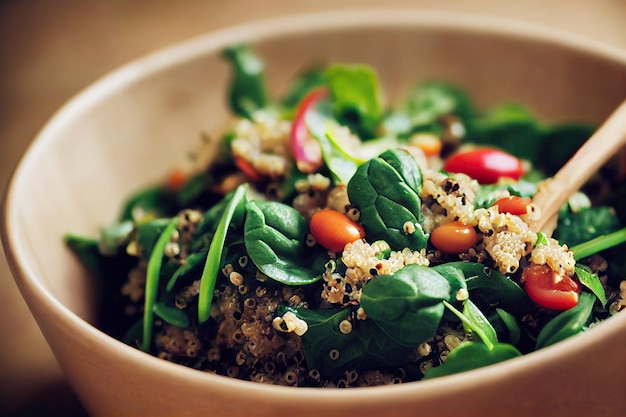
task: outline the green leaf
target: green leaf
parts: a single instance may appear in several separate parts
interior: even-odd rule
[[[495,309],[495,314],[506,330],[508,335],[508,340],[510,344],[516,345],[519,340],[521,336],[521,330],[515,316],[500,308]]]
[[[99,243],[100,251],[105,255],[115,255],[121,247],[130,241],[131,234],[134,230],[134,222],[127,220],[101,228],[100,235],[100,245]]]
[[[232,76],[229,88],[228,97],[231,109],[234,113],[250,119],[254,112],[267,106],[268,102],[264,74],[264,66],[261,60],[245,45],[237,45],[223,50],[223,56],[229,61],[232,66]]]
[[[457,268],[463,272],[467,284],[467,288],[470,293],[472,298],[477,298],[489,305],[494,306],[500,305],[505,306],[510,306],[515,305],[527,299],[525,291],[517,284],[508,277],[496,270],[493,270],[479,263],[458,261],[447,263],[450,267]]]
[[[380,275],[368,282],[363,288],[361,298],[361,306],[366,312],[368,319],[372,320],[391,338],[402,346],[416,346],[434,336],[444,313],[444,308],[442,301],[450,298],[451,287],[447,279],[432,269],[421,265],[410,264],[390,275]]]
[[[592,273],[588,267],[584,265],[577,264],[575,268],[575,272],[577,277],[579,281],[591,291],[598,299],[601,303],[604,308],[607,302],[606,295],[604,288],[597,274]]]
[[[182,310],[178,308],[168,305],[162,302],[158,302],[154,304],[153,309],[154,313],[166,322],[170,324],[179,328],[185,329],[189,327],[189,318],[186,313]]]
[[[610,207],[604,206],[596,206],[591,208],[583,209],[575,213],[568,209],[560,213],[557,228],[554,233],[554,237],[561,242],[566,242],[570,248],[591,240],[597,237],[609,234],[619,229],[620,225],[614,210]]]
[[[283,105],[289,108],[295,108],[312,89],[325,85],[327,82],[326,74],[324,69],[320,67],[313,67],[299,75],[291,84],[290,89],[281,101]]]
[[[421,175],[416,161],[411,157],[407,157],[403,151],[398,150],[383,153],[380,157],[374,158],[359,166],[356,172],[348,184],[348,194],[351,204],[359,209],[361,214],[360,221],[364,228],[369,240],[385,240],[395,250],[401,250],[408,247],[413,250],[419,250],[425,248],[427,243],[427,236],[419,226],[421,202],[419,195],[419,187],[421,183]],[[415,226],[415,232],[410,234],[406,233],[403,227],[408,223]],[[396,167],[402,167],[399,171]]]
[[[543,128],[541,141],[542,145],[542,151],[539,155],[538,164],[547,176],[553,176],[570,158],[593,133],[597,128],[589,124],[571,123],[561,123],[551,125]]]
[[[136,241],[140,251],[140,256],[147,259],[153,251],[156,244],[159,238],[169,225],[171,223],[171,219],[165,218],[160,218],[142,223],[136,226],[137,230]]]
[[[382,117],[383,111],[379,95],[379,86],[376,72],[370,66],[360,65],[349,66],[337,64],[329,67],[326,72],[332,101],[334,108],[334,112],[341,124],[349,126],[351,130],[363,139],[376,137],[376,130]]]
[[[464,342],[449,352],[446,360],[442,365],[428,369],[424,376],[424,380],[450,375],[475,369],[505,361],[522,355],[515,347],[509,344],[499,343],[490,348],[485,344],[472,342]]]
[[[165,248],[176,228],[177,221],[173,220],[169,220],[167,227],[160,235],[150,254],[147,267],[145,291],[143,327],[143,338],[141,348],[144,352],[149,352],[152,340],[152,330],[154,319],[154,312],[153,307],[157,298],[161,269]]]
[[[453,114],[463,119],[473,114],[473,107],[466,93],[461,89],[449,83],[436,81],[432,81],[414,87],[410,92],[405,107],[393,113],[386,121],[385,125],[388,131],[406,135],[412,132],[425,130],[430,131],[436,130],[442,116]]]
[[[246,250],[250,258],[261,272],[270,278],[286,285],[304,285],[313,283],[320,279],[323,268],[315,259],[321,252],[307,246],[305,242],[309,231],[308,222],[293,208],[285,204],[268,201],[250,201],[246,207],[247,215],[244,228],[244,239]]]
[[[121,222],[129,220],[135,222],[143,220],[136,217],[136,213],[146,214],[150,218],[168,217],[173,215],[177,212],[179,208],[177,203],[175,194],[170,190],[163,186],[158,186],[150,187],[143,189],[132,195],[125,201],[118,219]]]
[[[508,103],[490,109],[480,117],[472,119],[468,127],[469,133],[467,141],[485,145],[492,145],[510,153],[519,158],[529,160],[537,165],[538,158],[542,155],[542,137],[540,133],[540,127],[535,117],[524,107],[518,104]]]
[[[166,288],[167,292],[172,291],[179,279],[194,271],[195,271],[203,267],[207,257],[207,252],[203,251],[204,252],[199,252],[190,254],[171,276],[167,283]]]
[[[580,294],[580,298],[577,305],[560,313],[546,324],[539,333],[536,343],[536,349],[540,349],[556,343],[583,331],[586,324],[590,321],[596,297],[589,293],[584,292]]]
[[[211,307],[217,276],[221,267],[222,255],[228,229],[239,206],[245,204],[247,185],[243,184],[235,190],[222,215],[210,245],[201,278],[198,302],[198,317],[200,324],[205,322],[210,318]]]
[[[570,249],[573,253],[576,260],[582,259],[610,248],[612,248],[626,242],[626,227],[605,235],[598,236],[588,241],[571,247]]]
[[[463,315],[469,319],[469,325],[466,331],[474,332],[479,336],[482,342],[489,346],[494,345],[498,343],[497,335],[495,330],[491,324],[478,307],[468,298],[464,303]]]

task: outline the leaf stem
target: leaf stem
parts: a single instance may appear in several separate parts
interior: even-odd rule
[[[221,260],[228,228],[231,222],[237,207],[245,197],[247,188],[246,184],[241,184],[235,191],[232,198],[226,207],[218,225],[210,245],[203,271],[200,282],[200,286],[198,304],[198,318],[200,323],[204,323],[209,319],[214,291]]]
[[[604,250],[618,245],[622,243],[626,242],[626,227],[605,235],[599,236],[586,242],[582,243],[570,248],[574,255],[575,260],[582,259]]]
[[[157,298],[160,274],[165,248],[177,226],[177,222],[173,219],[161,234],[158,239],[151,253],[148,261],[145,290],[143,325],[143,332],[141,350],[145,352],[149,352],[152,338],[152,330],[154,319],[154,313],[153,308]]]

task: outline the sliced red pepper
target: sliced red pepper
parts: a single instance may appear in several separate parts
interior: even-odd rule
[[[327,90],[324,88],[317,88],[310,91],[299,104],[292,125],[290,139],[292,152],[298,169],[304,173],[312,173],[317,171],[323,163],[321,147],[319,143],[309,132],[306,122],[306,113],[327,96]]]

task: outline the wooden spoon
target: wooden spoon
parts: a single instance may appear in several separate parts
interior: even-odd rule
[[[543,232],[550,236],[556,225],[558,211],[574,192],[578,191],[584,184],[607,160],[616,155],[621,148],[626,142],[626,99],[555,175],[545,183],[541,185],[532,202],[540,209],[541,217],[537,223],[533,225],[533,230]]]

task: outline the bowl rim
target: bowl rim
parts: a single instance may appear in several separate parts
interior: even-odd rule
[[[278,36],[314,31],[347,31],[361,27],[415,27],[497,35],[536,42],[549,43],[611,61],[626,67],[626,50],[621,49],[574,34],[543,26],[504,18],[464,13],[394,8],[384,9],[344,10],[291,15],[249,22],[204,34],[159,50],[132,61],[105,75],[75,95],[54,114],[39,132],[20,159],[11,176],[2,206],[1,238],[11,272],[28,304],[42,303],[69,326],[85,335],[92,342],[102,346],[107,350],[127,357],[139,366],[150,367],[154,372],[214,388],[216,384],[228,390],[245,388],[266,395],[289,393],[291,399],[304,402],[312,391],[319,392],[317,388],[270,386],[202,372],[160,359],[129,346],[96,328],[65,306],[46,288],[30,265],[25,262],[25,254],[28,249],[17,233],[15,224],[12,220],[18,216],[15,200],[28,173],[47,143],[53,141],[66,125],[102,100],[118,92],[142,78],[216,52],[225,46],[241,42],[255,43],[269,40]],[[532,353],[499,364],[427,381],[416,381],[393,386],[382,386],[343,390],[324,390],[325,401],[335,403],[358,398],[360,402],[400,401],[409,394],[435,394],[443,389],[452,396],[455,387],[460,390],[475,383],[477,374],[492,381],[505,378],[523,371],[530,360],[538,364],[547,364],[559,357],[561,351],[567,349],[584,349],[592,346],[595,339],[626,328],[626,314],[606,321],[595,327],[592,335],[582,334]]]

